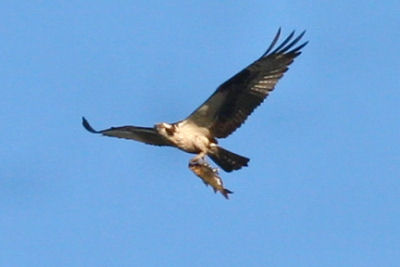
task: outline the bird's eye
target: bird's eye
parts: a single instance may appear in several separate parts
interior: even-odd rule
[[[167,134],[170,136],[172,136],[174,133],[174,129],[172,126],[171,128],[167,127],[165,129]]]

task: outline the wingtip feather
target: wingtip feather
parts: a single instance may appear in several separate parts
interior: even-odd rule
[[[99,133],[98,131],[94,130],[85,118],[86,117],[82,117],[82,124],[84,128],[88,131],[92,133]]]
[[[306,32],[305,30],[300,33],[293,41],[292,39],[295,34],[294,30],[285,38],[281,44],[272,51],[272,50],[277,43],[281,33],[281,28],[279,27],[278,31],[270,45],[266,51],[261,57],[262,58],[267,56],[271,54],[280,53],[284,53],[288,51],[290,52],[287,53],[289,53],[293,52],[296,53],[308,43],[308,41],[307,41],[299,46],[290,51],[289,51],[298,41],[303,37]]]

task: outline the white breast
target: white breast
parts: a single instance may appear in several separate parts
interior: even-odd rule
[[[208,137],[209,132],[207,128],[201,128],[194,124],[190,123],[186,121],[182,121],[176,125],[176,130],[174,135],[175,143],[179,148],[187,152],[193,153],[206,152],[208,149],[210,143]]]

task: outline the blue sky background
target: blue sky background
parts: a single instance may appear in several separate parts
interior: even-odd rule
[[[0,6],[0,266],[398,266],[400,259],[400,62],[399,1],[97,1],[1,1]],[[82,114],[98,129],[129,124],[147,126],[162,121],[174,122],[185,117],[211,94],[217,86],[261,55],[268,46],[279,26],[285,36],[292,30],[308,30],[304,38],[310,42],[266,102],[257,109],[242,128],[220,143],[228,149],[251,158],[249,167],[233,173],[220,173],[227,187],[235,192],[229,201],[205,186],[187,168],[188,160],[193,156],[171,148],[158,148],[134,142],[91,135],[81,127]]]

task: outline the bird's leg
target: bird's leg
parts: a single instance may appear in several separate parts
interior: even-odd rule
[[[207,162],[205,160],[206,152],[201,152],[198,154],[190,160],[190,163],[195,164],[197,164],[195,163],[199,164]]]

